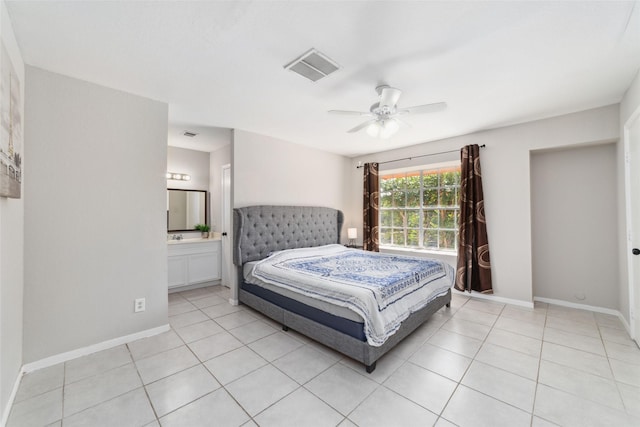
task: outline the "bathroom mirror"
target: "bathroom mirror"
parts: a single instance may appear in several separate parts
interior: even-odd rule
[[[208,224],[207,192],[202,190],[167,189],[167,232],[191,231],[195,231],[195,224]]]

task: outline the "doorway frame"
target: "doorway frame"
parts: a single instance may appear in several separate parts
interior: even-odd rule
[[[634,244],[632,240],[633,225],[632,206],[631,201],[632,197],[631,178],[631,174],[630,165],[631,161],[630,154],[630,127],[636,120],[640,120],[640,106],[638,106],[623,125],[624,172],[625,188],[625,213],[626,217],[625,226],[625,240],[627,275],[628,287],[629,319],[627,324],[630,337],[640,344],[639,331],[636,330],[636,317],[639,314],[635,312],[635,299],[636,297],[634,273],[634,255],[632,255],[632,251]],[[621,320],[626,321],[624,314]]]

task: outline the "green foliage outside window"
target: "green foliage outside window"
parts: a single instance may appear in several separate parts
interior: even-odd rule
[[[460,182],[460,166],[428,170],[421,170],[385,175],[380,178],[380,244],[386,246],[405,247],[419,249],[436,249],[453,251],[457,250]]]

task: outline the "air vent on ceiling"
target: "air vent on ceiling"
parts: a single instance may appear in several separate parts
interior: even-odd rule
[[[191,132],[187,131],[184,131],[183,135],[187,137],[194,137],[198,134],[196,133]]]
[[[339,65],[325,55],[315,49],[312,48],[290,63],[284,66],[284,68],[293,71],[314,82],[319,80],[325,77],[339,69]]]

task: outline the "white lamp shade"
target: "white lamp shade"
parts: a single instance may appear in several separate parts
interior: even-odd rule
[[[399,124],[397,120],[393,119],[389,119],[385,120],[378,120],[370,124],[366,129],[366,131],[370,136],[375,138],[386,139],[390,137],[396,133],[399,129]]]
[[[347,232],[349,240],[350,239],[357,239],[357,228],[348,228]]]

